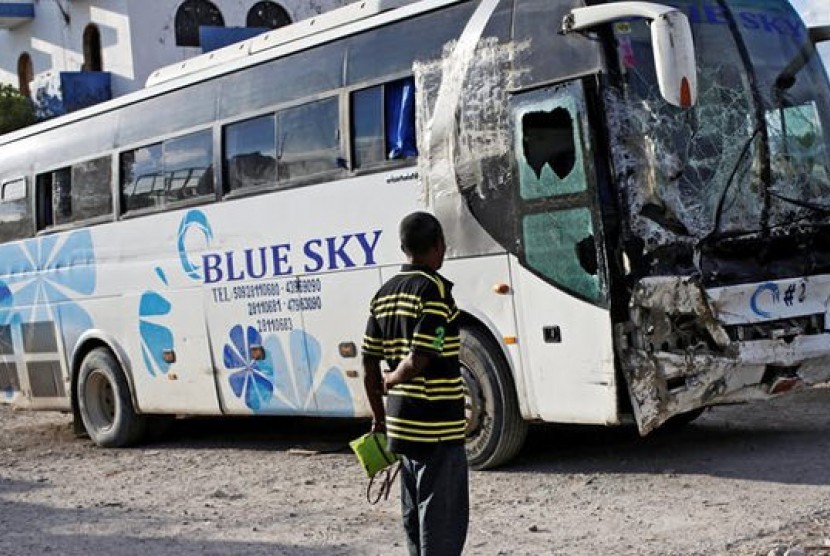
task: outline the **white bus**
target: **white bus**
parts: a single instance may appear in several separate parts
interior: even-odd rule
[[[443,222],[450,250],[443,272],[454,281],[463,327],[461,360],[468,393],[468,458],[475,469],[502,465],[520,450],[529,421],[617,425],[632,414],[643,435],[670,419],[691,420],[703,407],[765,398],[830,379],[830,240],[830,86],[812,42],[827,37],[826,29],[807,30],[786,0],[667,0],[662,4],[568,0],[426,0],[414,3],[367,0],[153,73],[145,90],[0,137],[0,398],[24,408],[73,411],[77,430],[104,447],[140,442],[150,420],[165,415],[266,415],[368,416],[358,354],[371,295],[402,263],[396,224],[408,212],[427,208]]]

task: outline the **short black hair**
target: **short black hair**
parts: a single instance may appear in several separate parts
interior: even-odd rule
[[[401,243],[401,247],[406,254],[416,256],[425,254],[433,247],[437,245],[444,239],[443,232],[440,222],[431,214],[424,212],[414,212],[403,218],[399,227],[399,234]]]

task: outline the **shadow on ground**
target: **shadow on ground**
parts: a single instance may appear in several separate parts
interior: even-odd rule
[[[649,474],[684,473],[791,484],[830,485],[830,467],[821,464],[830,457],[830,390],[818,390],[775,401],[712,409],[692,424],[675,431],[659,431],[641,439],[633,425],[613,427],[535,425],[531,427],[525,447],[511,464],[497,471],[509,473],[586,474],[640,473]],[[273,417],[251,418],[190,418],[176,420],[170,431],[141,448],[163,449],[168,448],[208,449],[227,448],[271,451],[278,450],[305,450],[310,452],[349,453],[348,442],[368,430],[368,420]]]
[[[110,505],[87,508],[63,508],[47,505],[4,500],[0,509],[0,522],[2,529],[0,536],[0,554],[18,555],[35,554],[54,554],[64,556],[85,556],[107,554],[117,554],[121,556],[143,556],[158,554],[175,554],[179,556],[200,556],[237,554],[249,556],[281,555],[302,556],[334,556],[354,553],[345,544],[313,547],[283,545],[271,542],[245,542],[191,539],[184,535],[162,536],[155,532],[163,528],[165,524],[161,518]],[[0,478],[0,498],[5,493],[20,493],[41,488],[39,484]],[[139,523],[146,536],[126,536],[115,532],[130,521]],[[99,529],[100,533],[88,533]]]

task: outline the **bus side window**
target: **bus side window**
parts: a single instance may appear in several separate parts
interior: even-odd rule
[[[62,182],[70,186],[68,191],[61,190],[61,202],[67,203],[69,209],[67,214],[61,214],[61,220],[58,224],[65,222],[75,222],[112,214],[112,166],[111,157],[107,156],[72,165],[71,179]]]
[[[390,160],[417,156],[415,121],[415,97],[414,78],[411,77],[386,84],[384,94],[387,149],[387,156]]]
[[[36,180],[36,226],[37,230],[41,230],[50,227],[54,225],[52,201],[52,173],[38,174]]]
[[[162,162],[162,151],[161,142],[129,151],[121,153],[120,160],[120,187],[123,211],[127,212],[145,208],[150,208],[160,204],[160,198],[164,190],[164,178]]]
[[[165,204],[172,203],[196,197],[214,196],[213,163],[213,139],[211,130],[205,130],[165,141],[162,145],[165,177]]]
[[[385,160],[385,149],[383,111],[383,85],[354,92],[351,97],[351,108],[353,163],[355,169],[372,166]]]
[[[41,230],[60,225],[69,224],[111,214],[112,210],[111,181],[111,160],[108,156],[87,161],[38,175],[36,180],[37,222],[37,229]]]
[[[212,130],[204,130],[120,153],[120,189],[123,211],[128,212],[144,209],[166,210],[169,205],[175,205],[188,200],[212,197],[214,193],[213,166],[212,162],[213,150]]]
[[[278,181],[282,182],[337,170],[342,165],[340,148],[338,99],[333,97],[283,110],[277,113],[277,137]]]
[[[31,221],[28,200],[27,181],[22,178],[3,183],[0,189],[0,242],[10,241],[31,236]]]
[[[225,176],[224,182],[225,194],[236,190],[270,186],[277,183],[277,174],[276,120],[274,113],[268,115],[233,123],[223,127],[223,160]]]
[[[62,214],[64,218],[71,213],[70,181],[71,177],[71,168],[68,167],[37,175],[36,179],[37,231],[49,228],[57,224],[56,213]],[[58,206],[59,195],[56,195],[56,191],[64,191],[62,206]]]
[[[369,167],[386,160],[400,159],[418,156],[415,122],[415,110],[414,79],[410,77],[354,92],[351,99],[353,159],[355,169]]]
[[[593,303],[605,303],[605,286],[596,241],[596,212],[590,174],[590,150],[585,149],[582,127],[586,112],[584,94],[578,81],[568,84],[514,96],[514,151],[518,168],[518,201],[521,213],[520,236],[524,261],[528,267],[552,283]]]

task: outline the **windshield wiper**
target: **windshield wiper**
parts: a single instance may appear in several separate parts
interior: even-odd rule
[[[761,132],[766,124],[762,121],[759,121],[752,134],[746,141],[727,181],[720,195],[716,209],[713,230],[703,238],[702,242],[707,243],[719,234],[724,205],[729,191],[740,168],[754,140]]]
[[[815,211],[823,215],[830,215],[830,205],[826,205],[790,198],[782,195],[772,190],[769,190],[770,195],[778,199],[789,203],[799,207]]]

